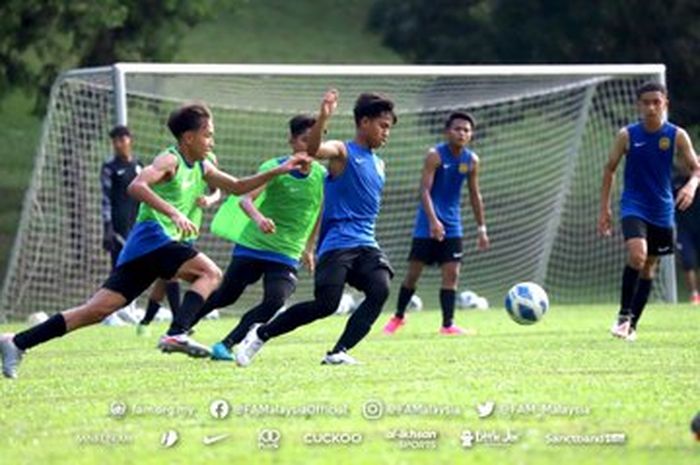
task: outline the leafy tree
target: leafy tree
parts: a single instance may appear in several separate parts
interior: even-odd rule
[[[0,10],[0,98],[12,87],[22,88],[31,93],[38,92],[37,110],[41,111],[52,82],[60,71],[78,66],[91,66],[111,64],[116,61],[168,61],[174,56],[181,39],[188,29],[212,15],[216,0],[188,1],[184,0],[5,0]]]
[[[468,0],[459,2],[447,0],[408,0],[401,2],[390,0],[375,0],[368,25],[382,34],[385,43],[410,60],[419,63],[666,63],[674,119],[682,124],[700,123],[700,86],[695,85],[693,78],[700,74],[700,3],[690,0],[571,0],[564,2],[556,0]]]

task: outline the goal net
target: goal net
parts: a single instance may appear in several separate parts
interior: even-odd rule
[[[353,138],[352,106],[359,92],[380,91],[394,99],[399,119],[387,146],[378,151],[386,162],[387,181],[376,235],[396,268],[395,287],[403,280],[416,212],[420,174],[426,149],[441,141],[444,118],[452,111],[463,110],[474,114],[478,123],[472,147],[482,160],[480,182],[492,246],[488,252],[476,252],[476,231],[465,187],[462,205],[465,253],[460,288],[473,290],[499,306],[506,290],[516,282],[530,280],[544,285],[553,302],[616,302],[624,254],[617,212],[622,178],[618,177],[614,192],[615,236],[604,240],[595,235],[602,169],[617,128],[636,120],[634,89],[646,80],[664,80],[663,65],[577,66],[346,66],[196,65],[121,64],[110,67],[70,71],[60,76],[53,87],[33,175],[0,301],[0,314],[9,319],[37,311],[53,312],[83,301],[104,281],[109,271],[109,257],[101,248],[99,167],[112,154],[108,131],[116,123],[127,123],[133,133],[136,155],[146,163],[173,141],[164,124],[170,111],[187,100],[200,99],[212,106],[216,127],[216,152],[221,168],[239,176],[254,173],[263,160],[288,153],[286,121],[297,112],[316,113],[323,92],[332,86],[340,90],[341,103],[328,131],[331,139]],[[198,247],[225,269],[230,257],[231,245],[208,234],[209,211]],[[662,266],[655,288],[657,298],[675,300],[675,279],[672,260]],[[417,291],[429,305],[436,305],[440,278],[438,269],[426,269]],[[302,270],[296,300],[311,296],[312,279]],[[244,308],[260,295],[256,285],[235,308]],[[393,296],[386,305],[394,307]]]

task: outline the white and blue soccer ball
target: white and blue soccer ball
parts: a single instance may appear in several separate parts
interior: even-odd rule
[[[543,288],[537,284],[532,282],[524,282],[514,285],[508,292],[505,299],[505,306],[509,316],[517,323],[523,325],[530,325],[539,321],[549,309],[549,300],[547,295]]]

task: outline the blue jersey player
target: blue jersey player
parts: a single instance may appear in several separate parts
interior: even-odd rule
[[[344,141],[335,140],[320,142],[326,126],[337,105],[338,93],[332,90],[325,94],[317,120],[309,134],[307,151],[310,156],[328,160],[328,174],[324,189],[324,202],[317,253],[319,258],[315,274],[314,300],[294,305],[264,325],[253,325],[239,347],[237,361],[240,366],[248,365],[265,341],[289,332],[298,327],[333,314],[337,309],[346,283],[365,293],[365,299],[349,319],[344,331],[335,345],[322,360],[323,365],[356,364],[356,360],[347,353],[367,334],[378,317],[389,294],[389,286],[393,271],[386,256],[379,247],[375,238],[375,225],[385,179],[383,161],[373,152],[385,143],[396,120],[392,101],[376,93],[363,93],[357,98],[354,108],[356,130],[354,140]]]
[[[622,128],[615,138],[603,175],[598,231],[604,236],[611,236],[611,193],[615,170],[625,155],[624,186],[620,205],[622,230],[628,255],[622,278],[621,301],[618,318],[611,331],[614,336],[630,341],[636,340],[636,328],[650,294],[654,273],[659,256],[673,253],[674,205],[680,210],[685,210],[692,204],[700,175],[700,168],[690,138],[685,130],[665,120],[668,101],[666,88],[660,83],[648,82],[639,87],[636,92],[640,121]],[[672,170],[674,159],[692,174],[687,183],[679,189],[674,201],[672,182]]]
[[[471,332],[455,325],[453,319],[460,264],[463,253],[462,244],[463,231],[460,211],[462,186],[466,180],[469,187],[470,202],[477,225],[477,248],[484,251],[489,245],[484,216],[484,208],[478,182],[479,157],[466,146],[471,141],[475,126],[474,118],[468,113],[456,112],[450,114],[445,123],[445,142],[430,149],[425,159],[421,181],[421,201],[418,207],[412,246],[409,256],[409,268],[399,293],[396,313],[384,327],[385,334],[394,334],[405,322],[405,312],[425,265],[438,264],[442,269],[442,283],[439,295],[443,318],[440,334],[449,335],[463,335]]]

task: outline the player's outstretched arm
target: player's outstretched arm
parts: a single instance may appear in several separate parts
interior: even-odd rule
[[[205,179],[211,187],[221,189],[226,192],[236,195],[242,195],[252,191],[266,183],[276,176],[287,173],[304,165],[312,161],[304,154],[298,153],[291,157],[283,163],[270,170],[250,176],[242,178],[237,178],[220,170],[207,160],[204,161]]]
[[[153,191],[150,186],[172,178],[175,174],[178,166],[178,161],[175,155],[169,153],[165,153],[156,157],[152,164],[145,167],[134,179],[128,187],[128,193],[139,201],[147,204],[156,210],[168,216],[174,222],[177,227],[187,235],[194,234],[198,232],[197,226],[189,220],[186,216],[164,200]]]
[[[431,197],[431,191],[434,181],[435,172],[441,163],[440,155],[433,147],[427,153],[422,171],[420,192],[421,200],[423,207],[429,222],[431,238],[441,241],[444,239],[445,233],[444,226],[437,217]]]
[[[268,234],[274,233],[276,228],[274,221],[270,218],[265,217],[258,209],[255,205],[254,202],[263,191],[265,187],[264,185],[254,190],[242,197],[239,202],[240,207],[249,218],[256,223],[258,227],[263,233]]]
[[[676,141],[677,153],[683,163],[688,169],[691,175],[688,181],[679,191],[677,195],[676,202],[678,209],[683,210],[687,209],[693,202],[700,179],[700,165],[691,140],[686,131],[679,127],[676,137]]]
[[[316,122],[311,128],[308,136],[307,151],[308,155],[314,158],[321,159],[329,159],[340,158],[344,159],[347,155],[345,144],[341,141],[333,140],[324,142],[322,139],[326,131],[328,122],[337,107],[339,94],[335,88],[325,92]]]
[[[487,250],[490,246],[490,241],[487,232],[485,220],[485,213],[483,201],[480,191],[479,182],[479,169],[480,163],[477,155],[473,153],[473,163],[468,182],[471,208],[477,225],[477,246],[479,250]]]
[[[611,195],[615,172],[622,158],[628,150],[629,136],[626,128],[622,128],[617,134],[609,154],[608,160],[604,168],[601,188],[600,209],[597,227],[599,234],[606,236],[612,235],[612,218]]]

